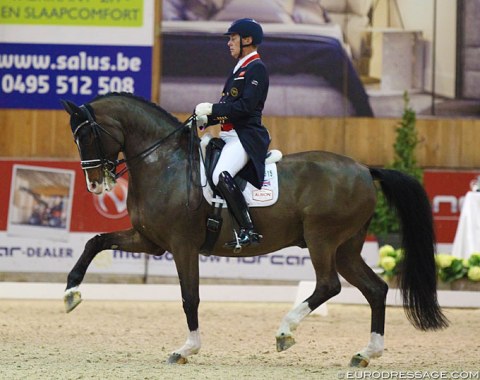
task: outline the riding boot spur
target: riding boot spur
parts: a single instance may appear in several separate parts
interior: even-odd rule
[[[240,227],[240,231],[235,240],[231,241],[224,245],[239,251],[243,246],[247,246],[251,244],[258,244],[263,236],[254,231],[254,226],[248,208],[248,206],[240,189],[227,171],[225,171],[220,174],[217,189],[225,200],[236,221]]]

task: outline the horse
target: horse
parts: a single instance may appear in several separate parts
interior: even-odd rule
[[[364,367],[383,354],[387,284],[364,261],[360,255],[375,207],[379,187],[392,207],[397,210],[401,225],[404,260],[399,285],[407,318],[418,330],[435,330],[447,327],[449,323],[438,304],[436,287],[435,238],[431,206],[426,193],[419,181],[399,171],[381,168],[370,168],[348,157],[324,151],[310,151],[285,155],[277,164],[279,179],[279,198],[275,204],[264,208],[251,208],[252,217],[258,230],[263,236],[261,243],[243,248],[240,254],[243,258],[262,255],[291,246],[307,247],[316,276],[316,285],[312,294],[284,316],[276,333],[276,348],[280,353],[295,344],[294,332],[306,316],[341,290],[339,274],[364,295],[371,308],[370,339],[365,347],[355,352],[350,361],[351,366]],[[199,302],[199,252],[206,234],[206,220],[211,206],[203,198],[198,174],[201,157],[197,142],[196,128],[184,123],[154,103],[129,93],[108,93],[79,106],[68,100],[61,101],[70,118],[70,125],[79,153],[88,191],[96,195],[111,190],[117,177],[127,170],[129,174],[127,205],[132,227],[127,230],[99,234],[88,241],[80,257],[68,275],[64,299],[66,312],[73,310],[82,300],[79,288],[90,263],[101,250],[111,249],[160,255],[168,250],[173,256],[181,289],[182,303],[189,331],[186,342],[168,356],[167,363],[183,364],[201,348],[198,312]],[[228,257],[239,255],[223,245],[232,238],[233,221],[228,217],[228,210],[223,209],[224,225],[213,248],[213,255]],[[127,166],[117,173],[117,167],[123,160]]]

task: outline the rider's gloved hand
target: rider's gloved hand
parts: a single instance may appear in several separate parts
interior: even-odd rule
[[[206,116],[211,115],[212,111],[213,104],[211,103],[199,103],[195,108],[195,113],[197,117],[202,116]]]
[[[208,118],[206,115],[198,116],[197,114],[196,119],[196,125],[200,130],[204,130],[206,127],[208,123]],[[187,125],[190,129],[192,127],[193,119],[193,118],[188,121]]]

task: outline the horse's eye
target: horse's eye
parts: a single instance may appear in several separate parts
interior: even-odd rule
[[[94,138],[93,133],[91,133],[88,131],[82,131],[85,133],[80,133],[77,139],[82,146],[89,146],[93,144],[94,142]]]

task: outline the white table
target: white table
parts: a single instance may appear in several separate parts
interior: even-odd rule
[[[468,258],[473,252],[480,252],[480,192],[473,192],[471,191],[466,194],[464,201],[452,249],[452,255],[462,258]]]

